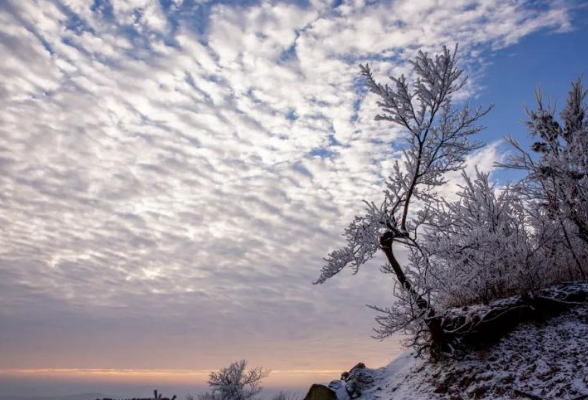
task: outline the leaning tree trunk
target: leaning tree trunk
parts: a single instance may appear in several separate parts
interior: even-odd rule
[[[424,320],[431,336],[431,355],[435,357],[439,356],[443,351],[447,350],[448,340],[447,336],[441,325],[441,319],[436,312],[427,299],[420,295],[414,288],[394,255],[393,250],[394,234],[388,231],[380,237],[380,247],[385,254],[396,276],[398,281],[404,289],[408,291],[415,301],[418,309],[426,313]]]

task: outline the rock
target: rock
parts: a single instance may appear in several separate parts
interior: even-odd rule
[[[362,362],[360,362],[354,366],[350,371],[350,373],[357,369],[365,369],[366,367],[366,365]]]
[[[346,390],[348,394],[351,399],[355,399],[361,396],[361,393],[360,386],[357,381],[357,380],[351,377],[346,382]]]
[[[304,400],[336,400],[337,397],[334,391],[327,387],[323,385],[319,384],[313,384],[306,395]]]
[[[365,368],[360,369],[353,367],[355,368],[351,370],[347,379],[348,381],[353,380],[356,382],[361,390],[364,390],[372,386],[374,383],[373,371]]]
[[[374,384],[374,379],[371,370],[367,369],[365,364],[360,362],[353,367],[349,372],[343,372],[341,376],[341,381],[345,383],[345,387],[347,394],[351,399],[355,399],[361,396],[362,391],[370,387]]]
[[[340,380],[334,380],[330,382],[327,387],[332,390],[336,392],[341,389],[344,385],[344,382]]]
[[[329,383],[327,387],[333,391],[335,392],[335,397],[336,395],[337,400],[350,400],[349,394],[348,393],[346,389],[346,381],[340,380],[334,380]]]

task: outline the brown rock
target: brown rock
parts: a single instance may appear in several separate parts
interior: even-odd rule
[[[317,384],[313,384],[304,399],[305,400],[336,400],[336,395],[334,391],[323,385]]]

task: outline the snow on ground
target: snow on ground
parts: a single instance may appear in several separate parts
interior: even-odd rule
[[[505,399],[566,400],[588,399],[588,305],[581,305],[542,324],[522,324],[489,350],[473,352],[460,361],[446,361],[433,365],[421,359],[416,359],[408,352],[396,359],[387,366],[379,369],[357,369],[351,372],[352,377],[360,373],[374,381],[362,386],[360,400],[383,400],[486,399],[501,400]],[[333,381],[330,386],[337,391],[338,400],[348,400],[349,396],[344,387],[345,381]]]

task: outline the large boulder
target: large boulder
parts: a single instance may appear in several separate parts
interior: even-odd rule
[[[305,400],[336,400],[337,398],[335,392],[326,386],[319,384],[313,384],[304,399]]]
[[[361,397],[363,392],[373,389],[376,371],[368,368],[363,363],[359,363],[350,370],[342,373],[340,380],[335,380],[328,384],[328,388],[335,392],[337,400],[353,400]]]
[[[366,368],[365,363],[359,363],[348,372],[344,372],[341,377],[341,380],[345,382],[345,387],[348,395],[351,399],[355,399],[361,396],[362,392],[371,387],[374,383],[373,371]]]

